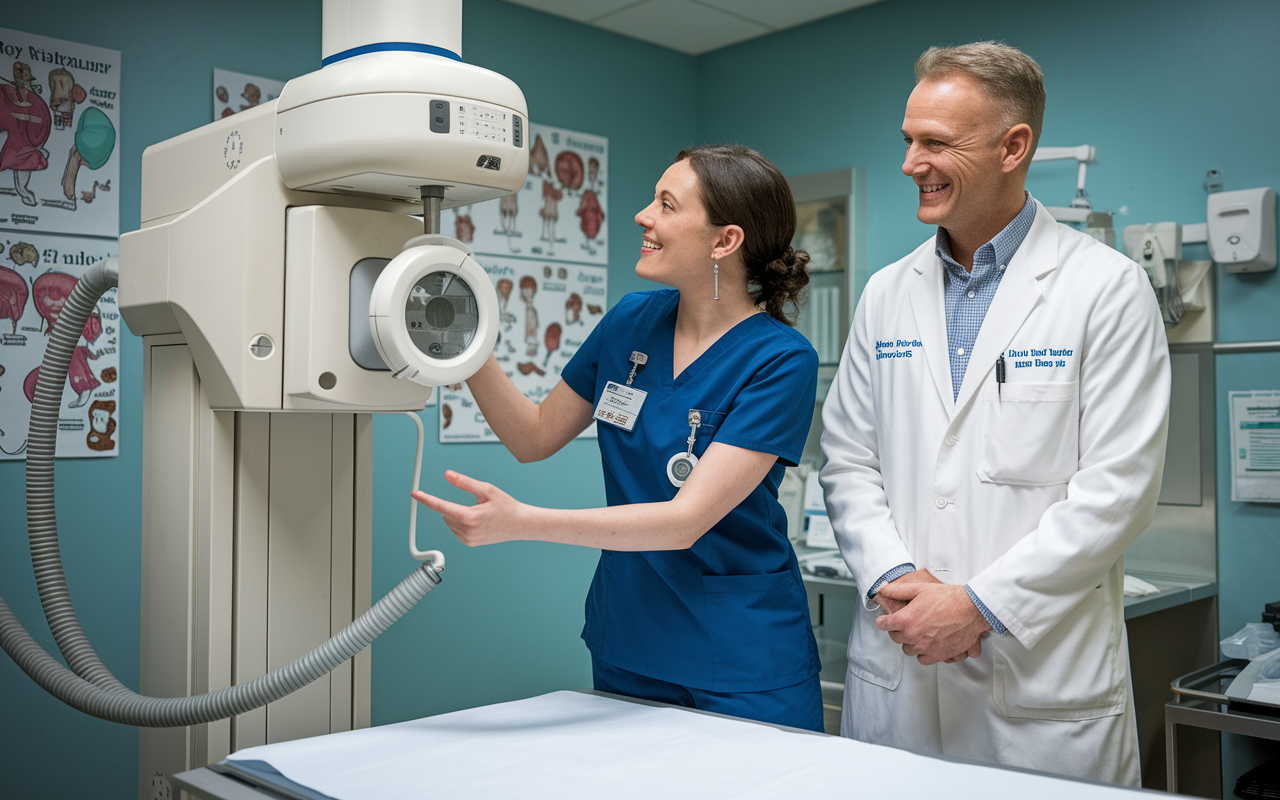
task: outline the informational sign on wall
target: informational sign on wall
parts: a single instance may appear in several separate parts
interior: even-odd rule
[[[1232,458],[1232,500],[1240,502],[1257,502],[1280,503],[1280,391],[1234,391],[1229,393]]]
[[[516,194],[484,203],[447,210],[442,216],[442,232],[468,245],[492,279],[498,295],[502,318],[495,358],[517,387],[537,404],[558,384],[562,370],[607,310],[607,207],[608,141],[605,137],[532,123],[529,127],[530,164],[526,183]],[[439,438],[441,442],[498,441],[464,382],[438,389]],[[581,436],[596,436],[594,421]]]
[[[457,238],[478,253],[604,265],[608,262],[606,217],[608,173],[608,138],[531,123],[528,132],[530,147],[529,173],[521,190],[502,199],[445,211],[441,231]]]
[[[535,403],[541,403],[560,379],[560,373],[604,315],[607,292],[607,271],[606,267],[481,256],[480,261],[493,281],[498,294],[501,315],[500,332],[494,357],[516,386]],[[465,383],[439,387],[439,434],[441,442],[497,441]],[[595,422],[582,435],[595,437]]]
[[[273,100],[279,97],[286,81],[215,68],[213,72],[213,121],[217,120]]]
[[[0,165],[0,227],[41,232],[117,237],[119,233],[119,162],[120,52],[0,28]]]
[[[101,259],[118,254],[117,240],[2,232],[3,254],[0,258],[0,459],[11,460],[25,458],[28,426],[38,373],[51,329],[76,283],[87,268]],[[56,452],[59,457],[93,457],[117,455],[119,435],[119,348],[122,326],[114,288],[101,299],[83,329],[72,359],[62,399]]]

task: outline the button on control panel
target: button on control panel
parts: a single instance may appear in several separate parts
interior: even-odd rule
[[[489,141],[502,144],[513,144],[514,124],[520,118],[500,108],[470,103],[454,103],[452,117],[453,133],[483,141]]]
[[[434,133],[449,133],[450,129],[450,105],[448,101],[442,100],[432,100],[430,108],[430,130]]]

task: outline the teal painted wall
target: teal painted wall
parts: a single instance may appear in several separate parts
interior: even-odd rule
[[[1109,5],[1103,18],[1089,8],[979,0],[959,4],[942,0],[890,0],[703,56],[699,60],[699,140],[739,140],[763,150],[790,175],[851,166],[866,169],[868,177],[868,252],[871,272],[903,256],[933,232],[915,219],[916,191],[900,170],[904,152],[900,124],[916,58],[929,46],[997,38],[1036,57],[1045,74],[1048,103],[1041,143],[1053,146],[1095,145],[1100,160],[1089,168],[1087,186],[1095,209],[1116,211],[1115,226],[1160,221],[1205,221],[1205,172],[1220,169],[1228,190],[1280,185],[1280,108],[1273,99],[1280,95],[1280,6],[1270,0],[1228,0],[1212,4],[1190,0],[1127,0]],[[1229,390],[1280,388],[1280,354],[1217,356],[1219,630],[1225,635],[1258,618],[1265,602],[1280,600],[1280,506],[1231,502],[1226,397]],[[1280,271],[1250,276],[1229,275],[1217,269],[1220,341],[1280,340]],[[1066,205],[1075,192],[1075,163],[1061,162],[1033,166],[1027,188],[1047,205]],[[1224,777],[1232,781],[1257,755],[1229,745],[1224,753]],[[1185,258],[1208,258],[1206,246],[1187,246]]]
[[[596,558],[595,551],[528,543],[467,551],[437,521],[419,516],[420,542],[449,552],[446,580],[425,602],[374,644],[373,721],[378,724],[590,684],[589,656],[581,642],[582,606]],[[694,139],[696,65],[691,57],[494,0],[464,2],[464,58],[513,78],[524,90],[533,121],[603,135],[610,139],[610,301],[645,285],[632,271],[637,251],[633,214],[650,201],[653,185],[675,154]],[[6,9],[4,27],[122,51],[121,232],[139,227],[139,166],[144,147],[209,122],[213,67],[287,79],[319,68],[320,4],[314,0],[117,3],[107,13],[101,3],[70,0],[52,16],[40,3]],[[140,340],[126,335],[121,355],[121,456],[110,460],[61,460],[57,469],[62,546],[69,583],[86,630],[104,661],[126,685],[137,687],[139,640],[142,371]],[[87,717],[46,695],[5,656],[0,659],[0,764],[5,796],[135,798],[137,730]],[[434,407],[424,412],[427,434],[423,489],[462,500],[443,484],[443,468],[454,468],[503,487],[520,499],[556,506],[581,507],[603,504],[603,485],[595,441],[577,441],[546,463],[522,467],[499,445],[439,446]],[[414,429],[407,419],[390,417],[374,420],[375,505],[374,592],[378,598],[415,567],[405,544]],[[26,546],[23,464],[0,462],[0,591],[40,643],[55,650],[40,611]],[[660,86],[662,114],[645,107]]]
[[[1280,30],[1280,7],[1269,0],[1230,0],[1212,4],[1191,0],[1125,0],[1109,5],[1104,19],[1085,7],[983,0],[955,4],[946,0],[889,0],[706,55],[698,59],[698,138],[702,141],[738,140],[759,148],[792,175],[850,166],[867,169],[869,207],[868,254],[871,271],[898,259],[932,233],[915,219],[915,190],[900,170],[904,150],[900,130],[905,101],[914,85],[912,70],[916,57],[929,46],[997,38],[1033,54],[1045,71],[1048,100],[1042,143],[1055,146],[1094,144],[1100,160],[1090,167],[1087,185],[1096,209],[1129,212],[1116,218],[1116,226],[1161,220],[1204,221],[1204,173],[1213,167],[1224,172],[1228,190],[1275,184],[1280,180],[1280,153],[1268,128],[1278,115],[1272,99],[1280,86],[1280,56],[1273,45]],[[1231,338],[1280,338],[1280,317],[1265,310],[1280,281],[1273,273],[1248,283],[1249,289],[1224,286],[1228,306],[1248,314],[1223,323]],[[1057,162],[1034,166],[1028,188],[1047,205],[1066,205],[1075,193],[1075,163]],[[1269,293],[1253,293],[1253,287],[1269,287]]]
[[[903,150],[898,129],[916,55],[930,45],[999,37],[1038,58],[1048,76],[1049,104],[1043,141],[1051,145],[1095,144],[1101,155],[1087,182],[1096,208],[1127,211],[1115,223],[1204,219],[1203,173],[1219,168],[1230,189],[1280,185],[1280,151],[1275,142],[1280,91],[1280,7],[1270,0],[1226,0],[1217,4],[1128,0],[1109,6],[1105,21],[1048,7],[981,0],[960,5],[934,0],[892,0],[695,59],[494,0],[465,0],[465,59],[510,76],[525,90],[533,120],[610,137],[610,301],[646,285],[634,276],[633,213],[649,201],[653,183],[677,150],[693,141],[743,141],[761,149],[791,175],[855,165],[868,171],[870,268],[887,265],[931,233],[914,219],[914,191],[899,169]],[[381,723],[590,683],[587,654],[577,637],[594,554],[565,547],[526,543],[473,550],[449,546],[449,570],[440,588],[374,645],[373,721]],[[121,231],[138,227],[138,175],[143,147],[208,122],[212,67],[286,78],[312,70],[319,60],[319,4],[305,0],[116,4],[109,15],[88,0],[68,0],[54,18],[38,4],[8,10],[5,27],[123,51]],[[73,597],[100,655],[126,684],[137,686],[138,665],[141,376],[141,343],[127,338],[122,353],[121,457],[59,463],[63,545]],[[135,730],[88,718],[53,701],[4,658],[0,660],[0,758],[7,796],[133,798],[136,757]],[[440,472],[448,466],[500,485],[522,500],[569,507],[601,503],[602,485],[594,443],[577,441],[546,463],[521,467],[498,445],[438,446],[434,409],[429,409],[423,488],[447,495]],[[1221,627],[1226,632],[1256,618],[1263,602],[1280,598],[1280,508],[1230,502],[1229,474],[1219,464]],[[375,596],[386,591],[413,567],[404,549],[412,427],[406,419],[375,419]],[[0,462],[0,591],[39,640],[52,647],[39,610],[23,534],[22,465]],[[1219,274],[1222,340],[1280,339],[1280,275],[1242,277]],[[1279,388],[1280,355],[1219,356],[1217,389]],[[1075,191],[1073,165],[1036,166],[1029,188],[1048,204],[1065,204]],[[421,543],[444,546],[447,534],[424,514],[419,521]],[[1219,407],[1219,456],[1225,456],[1226,416]]]
[[[704,56],[699,59],[699,140],[739,139],[760,148],[791,175],[853,165],[868,171],[869,259],[872,271],[894,261],[933,233],[915,219],[916,190],[900,170],[903,151],[900,123],[916,57],[931,44],[999,38],[1035,56],[1045,72],[1048,100],[1042,144],[1058,146],[1094,144],[1100,160],[1090,167],[1087,184],[1095,209],[1120,211],[1115,226],[1164,220],[1192,223],[1205,220],[1205,171],[1221,169],[1228,190],[1280,185],[1280,149],[1273,131],[1280,122],[1280,108],[1269,99],[1280,95],[1280,7],[1269,0],[1229,0],[1211,5],[1191,0],[1130,0],[1109,6],[1105,27],[1086,14],[1026,5],[1009,14],[1009,4],[988,0],[961,4],[930,0],[891,0]],[[1219,465],[1221,627],[1225,632],[1257,618],[1263,602],[1280,599],[1280,507],[1231,502],[1229,473]],[[1226,341],[1280,340],[1280,271],[1242,277],[1218,271],[1220,339]],[[1219,399],[1219,454],[1224,455],[1227,427],[1225,392],[1232,389],[1279,388],[1280,362],[1274,355],[1217,356]],[[1075,163],[1061,162],[1033,166],[1028,188],[1047,205],[1066,205],[1074,193]],[[1207,258],[1207,247],[1187,246],[1187,258]],[[1137,42],[1160,43],[1156,51],[1138,47]]]

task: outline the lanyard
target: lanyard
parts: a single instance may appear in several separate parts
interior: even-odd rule
[[[697,430],[701,423],[701,412],[690,408],[687,419],[691,429],[687,442],[687,451],[683,453],[677,453],[670,458],[667,467],[668,478],[677,488],[682,487],[697,464],[699,459],[693,453]]]
[[[644,367],[647,363],[647,355],[638,351],[633,351],[630,357],[630,361],[632,365],[631,370],[626,382],[626,386],[631,386],[636,376]]]
[[[632,386],[635,378],[647,362],[647,355],[639,351],[633,351],[630,356],[631,370],[625,385],[612,381],[608,381],[593,415],[593,419],[610,424],[629,432],[632,431],[648,393]]]

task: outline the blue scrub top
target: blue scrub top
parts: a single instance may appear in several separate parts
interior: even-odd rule
[[[583,638],[596,659],[633,672],[689,687],[720,692],[768,691],[805,681],[820,669],[803,583],[777,494],[785,467],[798,463],[810,426],[816,390],[817,355],[807,340],[793,329],[763,313],[753,315],[727,332],[677,377],[673,378],[674,328],[680,293],[672,289],[628,294],[604,318],[561,373],[568,386],[596,407],[607,382],[627,383],[633,350],[645,353],[649,360],[631,385],[648,393],[632,432],[603,422],[597,425],[608,505],[668,501],[679,491],[668,479],[666,464],[673,454],[687,451],[689,410],[702,412],[693,453],[701,457],[712,441],[776,455],[779,460],[745,499],[688,550],[639,552],[603,551],[587,599]]]

